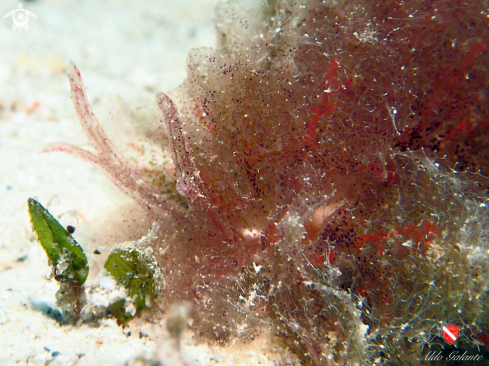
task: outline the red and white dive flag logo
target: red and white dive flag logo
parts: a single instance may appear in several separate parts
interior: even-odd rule
[[[451,344],[455,343],[458,338],[460,329],[459,326],[455,325],[444,325],[442,329],[442,336],[446,343]]]
[[[463,340],[476,346],[480,352],[480,346],[484,346],[484,343],[480,341],[475,337],[472,329],[469,325],[465,324],[461,326],[453,325],[445,325],[441,326],[437,324],[433,324],[428,330],[424,332],[425,336],[425,339],[422,339],[418,342],[421,346],[421,351],[423,351],[424,346],[427,345],[433,341],[438,337],[442,337],[447,344],[453,345],[458,340]]]

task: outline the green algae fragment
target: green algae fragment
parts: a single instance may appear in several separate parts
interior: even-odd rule
[[[81,247],[70,234],[49,212],[49,211],[33,198],[28,198],[28,209],[32,225],[42,246],[43,247],[54,270],[55,279],[60,282],[76,281],[78,285],[84,284],[87,278],[89,271],[88,261],[84,252]]]
[[[150,307],[154,299],[160,295],[164,286],[164,280],[160,266],[151,253],[137,247],[132,243],[125,243],[114,248],[106,260],[104,267],[116,280],[119,285],[127,289],[128,295],[137,310]],[[131,320],[135,316],[135,312],[131,312],[126,305],[127,301],[121,300],[111,305],[109,309],[113,316],[118,319],[119,323],[124,324]]]
[[[123,299],[121,299],[111,304],[108,309],[110,313],[114,317],[118,320],[118,324],[121,325],[125,324],[132,320],[135,314],[130,313],[126,309],[126,301]]]

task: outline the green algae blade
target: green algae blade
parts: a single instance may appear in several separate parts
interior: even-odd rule
[[[32,198],[28,198],[28,208],[31,222],[39,240],[47,255],[51,265],[54,267],[56,279],[61,282],[69,281],[74,279],[80,286],[85,282],[89,272],[88,262],[85,253],[81,247],[61,224],[38,202]]]
[[[106,261],[104,267],[116,280],[119,285],[127,289],[128,293],[128,298],[131,298],[133,303],[137,310],[149,307],[155,298],[159,296],[164,286],[164,281],[161,268],[151,253],[139,248],[131,243],[125,243],[113,249]],[[119,302],[111,306],[111,312],[118,320],[120,324],[125,324],[135,316],[125,311],[123,302]]]

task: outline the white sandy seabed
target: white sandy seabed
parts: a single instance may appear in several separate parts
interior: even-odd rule
[[[223,348],[195,344],[189,334],[183,339],[181,355],[177,352],[173,341],[166,336],[162,320],[123,329],[110,319],[104,320],[100,326],[60,326],[57,321],[44,313],[55,307],[57,283],[49,279],[50,269],[47,264],[47,258],[32,232],[27,212],[27,197],[37,197],[42,203],[54,202],[58,213],[68,210],[76,210],[78,217],[75,237],[82,244],[91,240],[91,228],[121,205],[131,203],[95,167],[65,154],[57,153],[41,153],[42,147],[51,142],[86,143],[72,105],[65,69],[70,59],[74,61],[82,72],[96,114],[98,108],[120,97],[124,100],[152,99],[156,91],[170,91],[185,79],[187,53],[192,47],[215,46],[215,34],[212,18],[217,0],[125,0],[39,0],[22,2],[24,8],[37,15],[28,19],[29,30],[12,30],[12,17],[0,19],[0,365],[147,365],[142,359],[149,359],[158,355],[162,365],[269,365],[292,364],[286,355],[274,352],[263,343]],[[18,0],[1,0],[0,16],[18,8]],[[98,243],[94,243],[103,249],[105,243]],[[97,260],[89,254],[89,261]]]

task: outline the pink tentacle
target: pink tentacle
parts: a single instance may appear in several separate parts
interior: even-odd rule
[[[224,230],[221,220],[212,208],[212,204],[209,198],[212,194],[205,185],[195,164],[186,140],[185,133],[178,111],[174,103],[168,96],[163,93],[156,94],[156,102],[163,114],[169,131],[170,143],[177,176],[178,176],[177,187],[177,191],[186,198],[191,208],[204,213],[209,216],[215,227]]]
[[[206,190],[204,184],[196,167],[187,144],[182,124],[176,107],[174,103],[168,96],[163,93],[156,94],[156,101],[160,109],[163,113],[165,117],[165,121],[168,127],[173,158],[178,178],[177,189],[180,193],[192,202],[198,201],[200,202],[205,201],[204,206],[210,207],[210,203],[206,199]]]
[[[90,141],[100,157],[108,154],[113,155],[115,159],[122,161],[123,157],[116,149],[105,133],[94,114],[87,97],[80,72],[76,66],[71,61],[68,66],[67,73],[70,82],[71,94],[74,106],[80,122],[89,140]]]
[[[95,149],[95,154],[76,146],[68,144],[53,144],[46,147],[43,151],[61,151],[70,153],[98,166],[101,167],[118,188],[142,205],[160,212],[168,213],[175,219],[181,221],[187,221],[180,207],[175,203],[159,193],[148,183],[142,178],[138,170],[126,162],[123,156],[116,148],[107,136],[95,116],[88,100],[82,80],[81,74],[75,65],[70,61],[67,72],[70,81],[71,93],[74,106],[81,124],[90,142]]]
[[[90,152],[75,145],[64,143],[52,143],[47,145],[43,148],[42,152],[65,152],[75,156],[82,159],[95,165],[99,165],[100,163],[98,157],[94,154]]]

